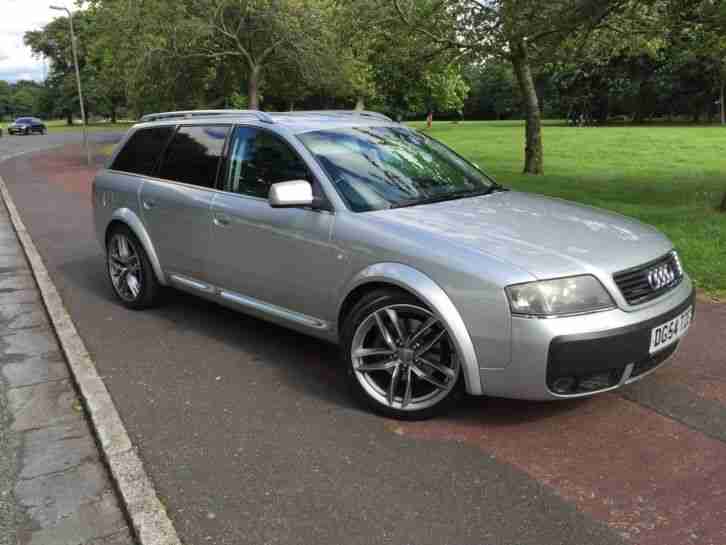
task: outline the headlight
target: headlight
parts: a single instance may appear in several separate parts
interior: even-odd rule
[[[534,282],[510,286],[506,290],[510,303],[512,314],[544,317],[568,315],[598,311],[612,308],[616,305],[611,297],[599,281],[594,276],[587,275],[559,279]]]

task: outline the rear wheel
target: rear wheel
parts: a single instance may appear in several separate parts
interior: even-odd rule
[[[115,294],[124,306],[136,310],[144,309],[153,306],[157,299],[160,291],[160,287],[144,248],[130,229],[124,226],[116,226],[109,235],[107,241],[107,268],[108,276]]]
[[[344,324],[343,337],[343,348],[352,390],[356,397],[377,413],[394,418],[412,420],[426,419],[445,411],[452,401],[460,375],[460,360],[446,328],[439,318],[416,298],[406,293],[393,290],[375,291],[362,299],[355,307]]]

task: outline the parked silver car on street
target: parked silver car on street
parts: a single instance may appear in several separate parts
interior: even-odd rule
[[[425,418],[449,405],[459,384],[470,394],[541,400],[574,398],[614,389],[644,377],[671,356],[688,329],[694,314],[694,289],[671,242],[656,229],[620,215],[556,199],[506,190],[475,166],[434,139],[376,113],[335,111],[268,114],[256,111],[194,111],[150,115],[133,127],[93,184],[95,226],[106,255],[110,284],[121,302],[132,310],[151,306],[163,286],[171,286],[340,345],[354,394],[375,411],[396,418]]]

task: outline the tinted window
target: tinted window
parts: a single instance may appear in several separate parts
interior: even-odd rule
[[[241,127],[236,130],[229,153],[230,158],[225,190],[258,197],[267,198],[271,184],[284,181],[299,180],[306,180],[312,182],[312,178],[306,165],[288,144],[281,139],[268,132],[248,127]]]
[[[229,128],[222,126],[181,126],[168,146],[158,177],[204,187],[214,187],[219,162]]]
[[[158,162],[159,157],[174,130],[175,126],[165,126],[138,130],[131,136],[112,164],[111,169],[144,175],[152,175]]]
[[[33,119],[29,118],[18,118],[16,121],[16,123],[31,123]]]

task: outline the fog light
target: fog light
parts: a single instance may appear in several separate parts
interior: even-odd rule
[[[611,386],[611,381],[609,373],[600,373],[602,374],[593,375],[581,380],[579,385],[582,390],[589,391],[594,391],[606,389]]]
[[[562,394],[562,395],[571,393],[574,388],[576,381],[574,377],[563,377],[555,380],[552,386],[553,391],[558,394]]]

